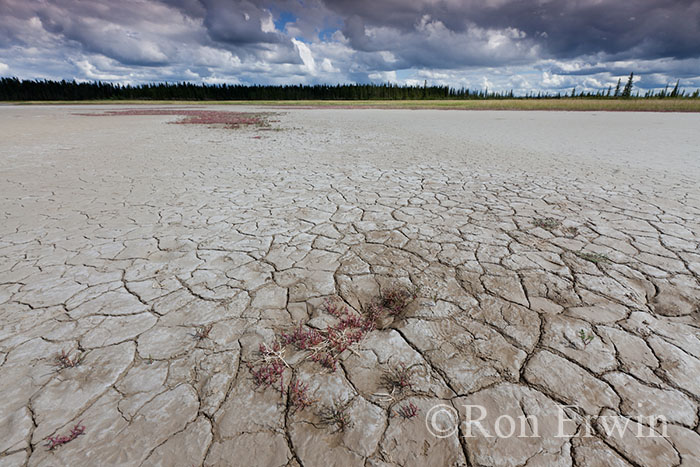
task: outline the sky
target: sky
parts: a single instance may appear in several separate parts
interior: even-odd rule
[[[0,75],[28,79],[98,80],[132,84],[183,81],[198,83],[263,84],[368,83],[428,84],[523,93],[605,89],[634,72],[636,89],[659,89],[680,79],[682,89],[700,89],[700,0],[242,0],[0,0]]]

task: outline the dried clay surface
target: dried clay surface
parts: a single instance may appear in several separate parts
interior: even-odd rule
[[[700,341],[700,117],[675,114],[417,111],[403,110],[280,110],[267,126],[170,125],[176,115],[116,115],[98,118],[78,114],[101,112],[108,107],[1,106],[0,121],[0,466],[118,465],[123,466],[433,466],[700,466]],[[487,437],[481,431],[467,437],[465,405],[482,406],[487,429],[503,415],[537,418],[539,437]],[[429,417],[438,406],[459,429],[446,436],[437,436]],[[635,436],[639,428],[662,431],[652,417],[665,417],[666,436]],[[625,431],[609,432],[604,423],[612,416],[629,422]],[[564,405],[569,422],[562,433],[558,422]]]

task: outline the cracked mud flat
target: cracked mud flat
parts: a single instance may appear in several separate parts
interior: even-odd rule
[[[694,115],[368,110],[288,110],[276,116],[275,131],[168,125],[169,116],[84,117],[85,107],[2,107],[0,114],[0,466],[39,465],[293,465],[700,466],[700,245],[700,118]],[[297,411],[274,389],[255,388],[247,364],[255,361],[259,345],[300,323],[322,328],[329,319],[321,304],[337,294],[352,310],[360,310],[396,284],[422,285],[420,295],[403,316],[384,323],[343,354],[334,373],[290,350],[287,359],[318,405],[345,400],[350,423],[343,431],[322,424],[313,408]],[[438,403],[454,407],[464,422],[464,403],[487,408],[486,427],[501,415],[538,417],[539,438],[497,438],[453,436],[437,439],[426,428],[425,415]],[[667,418],[667,437],[635,437],[636,421],[623,433],[608,433],[600,425],[606,415],[648,423],[650,415]],[[383,375],[402,363],[414,369],[409,390],[389,396]],[[51,451],[45,446],[48,436],[66,435],[78,424],[85,433]],[[557,436],[558,405],[576,405],[563,436]],[[56,358],[64,351],[81,364],[59,370]],[[419,412],[407,420],[395,413],[411,402]],[[211,324],[208,337],[199,339],[193,334]],[[594,436],[584,437],[587,422]]]

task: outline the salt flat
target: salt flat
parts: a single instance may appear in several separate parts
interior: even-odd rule
[[[692,114],[285,109],[270,117],[273,127],[229,129],[169,124],[176,116],[89,117],[75,114],[104,111],[106,106],[1,106],[0,121],[0,466],[31,465],[631,465],[700,465],[700,187],[700,116]],[[384,316],[341,356],[334,372],[311,360],[312,353],[286,344],[280,380],[270,387],[256,387],[255,372],[265,365],[260,345],[270,348],[299,323],[322,331],[339,320],[328,313],[328,299],[360,314],[399,288],[417,295],[402,314]],[[441,403],[465,422],[464,404],[487,408],[484,426],[493,426],[499,416],[537,416],[540,434],[529,438],[465,436],[464,429],[438,438],[428,416]],[[668,436],[638,437],[635,421],[623,433],[608,433],[600,424],[606,415],[650,424],[649,417],[664,416]],[[288,385],[295,380],[307,385],[312,406],[296,410]],[[51,451],[45,445],[48,436],[68,435],[77,424],[85,433]],[[558,433],[559,405],[575,405],[564,433]],[[332,406],[344,409],[345,425],[322,415]],[[395,384],[390,376],[405,367],[406,385]],[[215,107],[219,110],[257,111],[261,109]],[[417,415],[400,415],[411,404]]]

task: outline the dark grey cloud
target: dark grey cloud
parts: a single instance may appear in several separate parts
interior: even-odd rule
[[[29,78],[73,78],[139,82],[155,80],[268,83],[373,81],[430,82],[460,86],[526,90],[606,87],[633,70],[639,77],[639,86],[657,87],[681,77],[689,86],[700,86],[700,0],[411,0],[0,0],[0,73]]]
[[[271,17],[271,12],[252,2],[246,1],[233,2],[229,0],[200,0],[205,10],[204,24],[212,40],[240,46],[251,46],[280,43],[285,40],[283,35],[276,32],[263,30],[261,25]]]
[[[613,55],[623,54],[655,58],[668,56],[682,58],[698,55],[700,39],[700,2],[696,0],[603,0],[594,2],[569,0],[495,0],[421,0],[415,1],[325,0],[326,7],[342,16],[351,19],[344,30],[354,40],[364,26],[387,26],[407,32],[412,31],[425,15],[443,23],[449,30],[460,33],[473,27],[500,29],[515,28],[537,41],[548,56],[562,58],[602,52]]]

